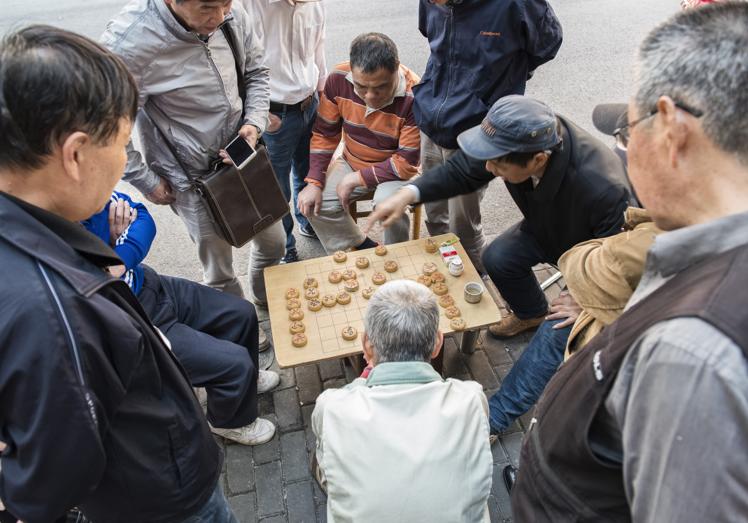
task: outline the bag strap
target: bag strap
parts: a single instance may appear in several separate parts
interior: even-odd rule
[[[244,80],[244,69],[237,48],[233,30],[229,22],[226,22],[221,25],[221,29],[226,39],[234,57],[238,89],[239,95],[242,101],[242,115],[241,120],[243,121],[245,112],[246,94],[246,86]]]
[[[225,22],[220,26],[221,30],[225,37],[233,55],[234,59],[237,81],[238,92],[242,102],[242,112],[240,122],[243,122],[245,112],[246,90],[244,79],[243,69],[236,45],[236,41],[234,37],[234,32],[229,23]],[[193,186],[197,188],[196,181],[198,178],[191,175],[189,170],[184,166],[171,143],[165,134],[151,118],[149,118],[152,125],[156,128],[173,157]],[[211,169],[215,170],[220,166],[220,159],[211,162]],[[164,112],[154,104],[150,104],[150,107],[161,113],[165,117]]]

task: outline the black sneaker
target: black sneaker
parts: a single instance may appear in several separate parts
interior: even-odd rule
[[[298,254],[295,248],[292,248],[287,250],[284,256],[279,263],[283,264],[292,263],[299,261]]]
[[[316,233],[310,224],[309,224],[305,226],[299,226],[299,232],[302,236],[317,240],[318,238],[317,234]]]

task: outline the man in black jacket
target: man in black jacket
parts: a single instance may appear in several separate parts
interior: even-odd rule
[[[48,26],[32,26],[6,36],[0,46],[0,243],[0,409],[0,439],[5,446],[0,463],[0,499],[9,513],[27,523],[50,522],[75,505],[94,521],[123,522],[236,521],[218,484],[222,457],[187,378],[160,332],[152,325],[126,283],[107,274],[105,267],[123,264],[113,251],[77,223],[103,208],[124,169],[131,126],[137,110],[138,89],[123,63],[103,48],[81,36]]]
[[[513,94],[524,94],[527,81],[534,70],[554,58],[562,43],[562,28],[548,0],[419,0],[419,31],[429,40],[430,54],[421,82],[414,87],[414,115],[421,132],[421,165],[424,172],[437,168],[458,152],[457,135],[480,123],[493,103],[502,97]],[[480,206],[484,191],[478,190],[425,205],[429,234],[436,235],[451,231],[460,237],[464,248],[480,271],[480,254],[485,244],[481,221]]]
[[[454,156],[443,166],[428,172],[402,189],[390,199],[379,204],[369,219],[369,225],[381,220],[385,226],[410,204],[437,200],[450,195],[469,193],[481,189],[495,177],[501,177],[524,218],[496,238],[484,251],[482,257],[485,268],[512,312],[488,330],[495,337],[509,337],[541,324],[548,312],[548,303],[532,271],[533,266],[540,263],[555,263],[563,252],[585,240],[613,235],[620,231],[630,194],[623,167],[616,155],[604,144],[565,118],[556,115],[545,104],[524,96],[512,95],[503,98],[494,104],[482,124],[460,134],[458,141],[462,151]]]

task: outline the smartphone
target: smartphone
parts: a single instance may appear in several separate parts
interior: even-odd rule
[[[256,150],[251,147],[243,137],[237,136],[224,148],[229,158],[239,170],[241,169],[249,163],[256,154]]]

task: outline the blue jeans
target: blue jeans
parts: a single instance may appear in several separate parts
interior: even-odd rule
[[[308,228],[309,222],[298,210],[297,201],[298,193],[307,185],[304,181],[309,169],[310,142],[318,104],[318,99],[316,93],[312,102],[305,111],[296,110],[273,113],[281,119],[281,126],[276,132],[264,132],[263,139],[266,145],[270,160],[283,193],[287,200],[292,201],[292,211],[300,227]],[[282,219],[286,235],[286,251],[295,247],[296,242],[293,233],[293,217],[289,214]],[[293,195],[290,180],[291,176],[293,180]]]
[[[232,510],[223,492],[219,481],[212,495],[204,506],[197,513],[183,521],[183,523],[239,523]]]
[[[552,326],[564,320],[544,321],[534,335],[529,344],[503,381],[500,389],[489,400],[489,418],[491,429],[500,432],[509,428],[513,421],[526,412],[535,404],[562,361],[566,345],[572,326],[554,330]]]
[[[521,319],[537,318],[546,314],[548,307],[546,298],[533,272],[532,267],[540,263],[554,262],[544,252],[534,235],[521,229],[521,222],[512,226],[493,240],[483,252],[482,258],[483,266],[503,298],[517,317]]]

